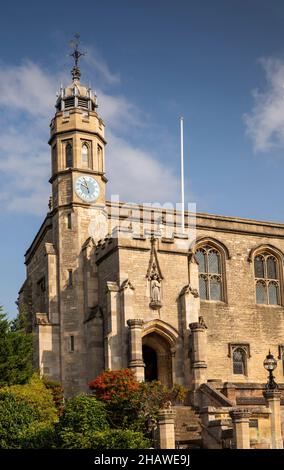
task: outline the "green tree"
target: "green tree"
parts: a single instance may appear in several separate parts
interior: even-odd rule
[[[27,382],[31,376],[33,371],[32,366],[32,334],[25,331],[25,315],[19,313],[15,320],[11,321],[7,320],[7,316],[3,311],[3,307],[0,306],[0,387],[2,386],[16,384],[22,384]]]

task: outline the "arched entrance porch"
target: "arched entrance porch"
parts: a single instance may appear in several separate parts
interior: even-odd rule
[[[142,341],[143,359],[145,366],[145,381],[158,380],[169,387],[173,386],[173,381],[175,344],[178,337],[178,332],[171,326],[160,320],[155,320],[144,325],[142,336]]]

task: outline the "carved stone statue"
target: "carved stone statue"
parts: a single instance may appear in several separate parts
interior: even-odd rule
[[[162,306],[162,283],[163,277],[159,265],[156,247],[156,240],[153,236],[151,239],[151,251],[149,265],[146,277],[148,278],[149,294],[150,302],[149,307],[154,310],[159,310]]]
[[[157,309],[161,308],[162,305],[161,300],[161,284],[159,276],[156,272],[151,276],[150,285],[150,297],[151,295],[150,307],[153,309]]]
[[[161,292],[160,294],[161,285],[159,281],[159,278],[157,274],[154,274],[152,279],[151,282],[151,300],[155,302],[159,302],[161,299]]]

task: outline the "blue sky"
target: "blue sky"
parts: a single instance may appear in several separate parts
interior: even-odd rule
[[[197,211],[284,222],[284,206],[282,200],[284,165],[284,5],[281,0],[155,0],[59,1],[44,2],[5,2],[1,7],[0,30],[0,251],[0,301],[11,316],[15,314],[17,293],[26,273],[22,258],[46,214],[49,191],[49,149],[47,144],[50,120],[54,112],[55,94],[62,82],[66,86],[70,81],[71,60],[68,56],[68,40],[79,30],[82,40],[82,48],[88,53],[82,64],[82,81],[97,90],[101,114],[105,120],[109,144],[106,153],[108,175],[110,180],[108,193],[119,193],[121,199],[141,202],[156,201],[177,203],[179,192],[179,116],[183,114],[185,121],[186,199],[197,203]]]

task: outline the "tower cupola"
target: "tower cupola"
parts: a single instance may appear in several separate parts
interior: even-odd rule
[[[67,110],[71,108],[80,108],[91,111],[96,111],[97,106],[97,98],[96,94],[92,92],[91,88],[81,85],[80,80],[81,76],[81,72],[79,66],[79,61],[80,57],[86,54],[80,51],[79,50],[79,35],[75,35],[75,40],[71,42],[74,49],[71,55],[74,60],[74,65],[71,71],[72,81],[71,85],[64,88],[61,85],[60,91],[57,95],[56,107],[57,111],[62,111]]]
[[[97,106],[97,98],[96,94],[92,92],[91,88],[81,85],[80,80],[74,80],[72,84],[65,88],[61,87],[58,96],[55,107],[56,107],[57,111],[61,111],[68,110],[72,108],[79,108],[91,111],[96,111]]]

